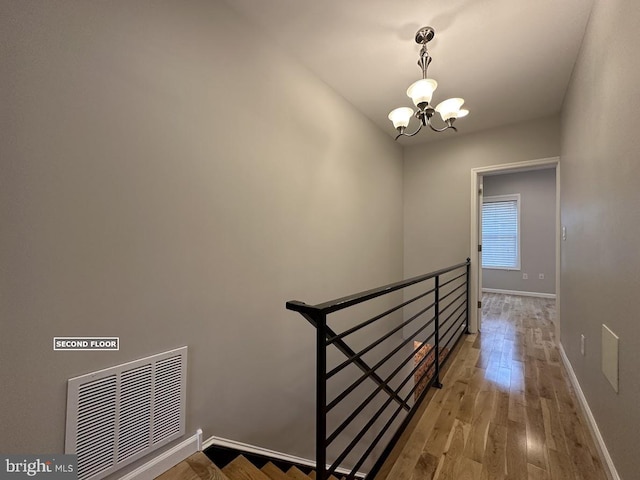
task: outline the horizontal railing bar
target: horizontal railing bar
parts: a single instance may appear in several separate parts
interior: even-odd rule
[[[456,342],[455,342],[453,347],[450,349],[449,350],[445,356],[443,362],[446,362],[453,351],[456,345],[464,335],[461,333],[460,333],[457,338]],[[466,323],[462,323],[461,326],[464,326],[465,324]],[[406,399],[405,402],[406,404]]]
[[[392,399],[387,399],[383,405],[376,412],[359,433],[353,439],[342,453],[329,468],[328,472],[333,472],[342,462],[359,442],[366,433],[377,420],[380,415],[390,403]],[[394,390],[397,395],[413,375],[421,366],[423,362],[427,359],[426,355],[416,366],[405,380]],[[409,397],[404,398],[405,404]],[[410,391],[415,391],[416,386]]]
[[[461,313],[456,320],[452,322],[452,324],[445,332],[441,337],[443,340],[448,335],[451,330],[456,324],[460,319],[464,312],[461,312]],[[446,347],[448,345],[448,341],[444,346]]]
[[[460,328],[465,325],[465,322],[461,322],[454,331],[454,333],[450,338],[445,344],[445,347],[447,347],[451,341],[455,336],[455,335]],[[462,313],[456,320],[453,324],[451,328],[453,328],[460,319],[462,317]]]
[[[445,299],[461,288],[464,287],[466,287],[466,283],[464,283],[460,285],[453,289],[445,295],[441,296],[439,300],[442,305],[444,299]]]
[[[326,314],[332,313],[343,309],[401,289],[430,279],[435,277],[455,270],[459,268],[466,267],[471,261],[467,261],[429,273],[401,281],[389,284],[385,286],[361,292],[319,304],[315,305],[309,305],[299,301],[289,301],[286,305],[287,309],[300,312],[320,311]]]
[[[440,289],[441,288],[453,282],[454,281],[463,277],[466,277],[466,270],[465,272],[445,282],[440,285]],[[465,283],[466,285],[466,280]]]
[[[463,296],[466,296],[466,290],[465,290],[454,299],[446,306],[440,310],[440,314],[446,310],[458,300]]]
[[[361,329],[391,313],[420,299],[426,296],[435,291],[435,289],[431,289],[405,302],[374,317],[339,334],[333,337],[328,338],[326,342],[327,346],[339,339],[341,339]]]
[[[449,316],[443,321],[440,323],[440,327],[441,327],[447,324],[450,319],[451,318],[452,318],[461,307],[466,306],[466,302],[461,302],[454,310],[450,312]]]
[[[360,377],[351,385],[327,405],[326,410],[327,413],[363,382],[368,377],[368,373],[366,373]],[[414,333],[400,345],[396,347],[396,351],[411,341],[420,333],[434,322],[435,317],[432,317],[428,322]],[[388,360],[388,358],[383,358],[370,370],[373,371],[378,368]],[[427,338],[430,338],[436,333],[434,332]]]
[[[360,358],[384,341],[415,320],[421,315],[433,307],[435,305],[435,301],[425,308],[421,310],[416,314],[387,333],[374,342],[346,360],[326,374],[327,381],[328,380],[355,360]]]
[[[352,414],[339,426],[336,429],[327,439],[326,444],[327,446],[332,443],[335,439],[357,416],[370,402],[380,391],[382,387],[380,385],[364,402],[360,404]],[[384,379],[385,384],[388,385],[389,381],[414,357],[427,343],[435,334],[435,331],[421,343],[419,347],[413,350],[388,377]],[[415,335],[397,348],[395,354],[403,346],[415,337]],[[429,350],[429,354],[433,348]]]

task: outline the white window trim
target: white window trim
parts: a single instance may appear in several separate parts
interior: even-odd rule
[[[521,271],[521,232],[522,228],[521,217],[521,194],[517,194],[500,195],[483,197],[483,204],[488,203],[504,201],[516,201],[517,209],[517,220],[518,224],[517,233],[517,244],[516,267],[509,268],[505,267],[489,267],[481,266],[482,269],[492,270]]]

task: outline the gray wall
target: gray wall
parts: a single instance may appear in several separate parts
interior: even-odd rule
[[[0,18],[1,79],[0,173],[0,286],[0,452],[62,452],[67,378],[185,345],[190,347],[187,434],[202,426],[206,437],[216,435],[308,457],[313,455],[315,332],[299,315],[285,310],[285,300],[298,299],[313,303],[402,279],[402,148],[304,68],[272,46],[220,1],[156,2],[23,1],[3,2]],[[53,335],[112,335],[122,339],[119,353],[52,352]]]
[[[520,193],[520,214],[521,266],[520,270],[511,270],[483,269],[483,288],[555,294],[555,239],[556,217],[556,193],[555,168],[534,171],[488,176],[483,177],[484,197]],[[523,273],[528,273],[528,280],[523,280]],[[544,279],[539,279],[540,273],[544,274]]]
[[[412,146],[405,149],[404,164],[404,270],[405,277],[413,276],[463,261],[470,255],[470,178],[471,168],[558,156],[560,147],[559,126],[559,117],[551,117],[465,135],[457,134],[428,144]]]
[[[640,198],[638,184],[640,177],[640,138],[637,129],[640,119],[640,57],[636,49],[640,42],[640,9],[636,0],[599,0],[595,3],[580,55],[575,67],[563,108],[562,127],[561,218],[567,229],[567,240],[561,243],[561,341],[579,380],[620,476],[626,480],[638,478],[638,445],[640,441],[640,410],[637,405],[640,398],[640,332],[638,314],[638,293],[640,289]],[[607,324],[620,338],[619,363],[619,395],[613,391],[601,371],[601,323]],[[580,333],[586,336],[586,356],[580,354]]]

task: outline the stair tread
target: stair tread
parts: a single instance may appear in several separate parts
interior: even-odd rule
[[[155,480],[200,480],[200,478],[196,472],[191,468],[187,462],[182,461],[171,468],[156,478]]]
[[[229,480],[225,474],[202,452],[197,452],[197,453],[187,458],[186,460],[195,473],[197,473],[202,480]]]
[[[225,474],[216,466],[212,462],[203,452],[197,452],[156,478],[156,480],[229,480]]]
[[[262,472],[243,456],[241,454],[221,470],[231,480],[271,480],[269,476]]]
[[[272,480],[291,480],[289,476],[279,468],[271,462],[266,463],[260,470],[267,475]]]
[[[287,475],[291,478],[295,480],[310,480],[310,477],[303,472],[301,470],[294,466],[293,466],[288,470],[287,471]]]

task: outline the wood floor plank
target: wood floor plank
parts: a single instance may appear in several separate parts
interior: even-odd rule
[[[530,464],[528,464],[528,479],[531,480],[549,480],[549,477],[546,471],[535,466]]]
[[[463,456],[461,457],[455,472],[454,478],[457,480],[477,480],[481,477],[482,471],[482,464],[474,461]]]
[[[572,467],[572,463],[567,454],[554,450],[548,450],[549,460],[549,464],[550,468],[549,472],[552,479],[575,479],[574,470]]]
[[[449,440],[446,446],[441,467],[437,479],[440,480],[455,480],[456,471],[464,449],[465,444],[469,434],[470,426],[456,419],[454,423]]]
[[[464,455],[474,461],[483,463],[485,449],[490,419],[492,415],[495,392],[491,390],[487,391],[482,391],[478,394],[474,411],[474,416],[470,433],[465,449]]]
[[[507,428],[506,461],[507,480],[527,480],[527,452],[526,429],[524,424],[509,420]]]
[[[423,452],[420,456],[412,474],[412,480],[430,480],[434,479],[438,467],[439,461],[439,457],[433,456],[427,452]]]
[[[509,393],[504,391],[497,391],[494,404],[493,416],[491,422],[497,424],[507,426],[508,419],[509,403]]]
[[[567,450],[565,439],[556,402],[555,400],[541,399],[542,414],[544,423],[544,429],[547,449],[550,449],[561,452],[566,452]]]
[[[455,382],[451,390],[450,394],[445,401],[431,434],[425,446],[425,451],[437,457],[441,456],[445,452],[445,447],[450,437],[461,402],[467,389],[467,385],[461,382]]]
[[[527,405],[526,410],[527,421],[526,425],[527,445],[527,458],[529,463],[544,470],[547,470],[547,462],[546,457],[544,424],[541,410],[535,408]]]
[[[505,478],[507,465],[506,459],[507,427],[498,424],[490,423],[488,431],[487,440],[483,462],[483,466],[486,468],[489,478],[499,480]]]

